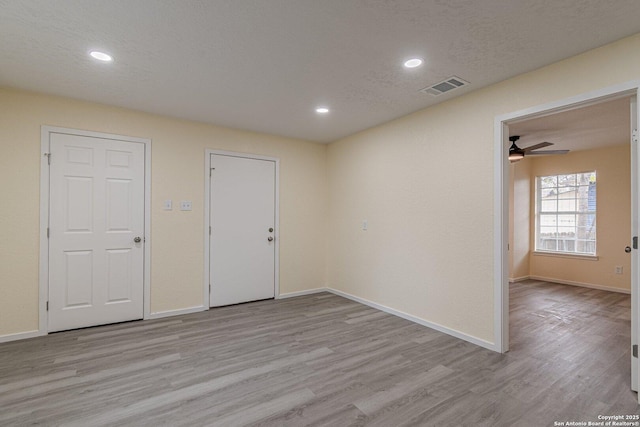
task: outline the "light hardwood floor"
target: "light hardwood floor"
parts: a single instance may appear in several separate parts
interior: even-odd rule
[[[628,295],[531,281],[511,285],[511,351],[504,356],[328,293],[226,307],[178,317],[76,330],[22,341],[0,344],[0,425],[30,425],[125,426],[130,425],[211,426],[409,426],[553,426],[555,421],[597,421],[597,415],[639,414],[635,394],[629,390],[630,376],[629,359],[630,299]]]

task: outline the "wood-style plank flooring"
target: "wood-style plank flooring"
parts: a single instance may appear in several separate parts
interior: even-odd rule
[[[639,414],[635,393],[631,392],[629,359],[630,301],[629,295],[530,281],[511,286],[511,352],[502,355],[328,293],[220,308],[185,316],[70,331],[27,340],[0,344],[0,426],[45,425],[100,426],[247,426],[553,426],[555,421],[597,421],[598,415]]]

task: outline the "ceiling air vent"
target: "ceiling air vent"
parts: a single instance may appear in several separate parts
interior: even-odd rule
[[[434,96],[438,96],[442,94],[456,89],[465,86],[470,83],[455,76],[451,77],[431,86],[424,88],[419,91]]]

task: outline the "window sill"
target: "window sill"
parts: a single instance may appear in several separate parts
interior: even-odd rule
[[[559,252],[536,251],[534,251],[533,254],[535,256],[545,256],[559,258],[579,259],[591,261],[598,261],[600,257],[596,255],[578,254],[567,253]]]

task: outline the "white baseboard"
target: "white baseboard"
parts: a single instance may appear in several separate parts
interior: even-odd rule
[[[601,285],[581,282],[571,281],[560,279],[537,276],[531,275],[533,276],[528,277],[533,280],[536,280],[561,284],[589,288],[601,290],[621,293],[625,294],[629,294],[632,292],[629,290],[623,289]]]
[[[460,339],[494,351],[498,351],[493,343],[486,341],[436,323],[428,321],[389,307],[331,288],[318,288],[314,289],[281,294],[276,298],[283,299],[325,292],[329,292],[396,316]],[[209,308],[205,306],[198,306],[189,308],[165,311],[152,313],[144,320],[151,319],[156,319],[199,312],[208,310]],[[36,331],[31,331],[29,332],[0,336],[0,342],[10,341],[35,337],[47,334]],[[546,280],[541,278],[535,278],[538,280]]]
[[[32,331],[17,333],[5,335],[0,336],[0,343],[26,339],[46,335],[46,332],[41,332],[37,330]]]
[[[185,309],[172,310],[152,313],[146,318],[143,320],[152,319],[156,319],[198,312],[208,310],[208,307],[202,306],[198,306]],[[36,330],[32,331],[4,335],[0,336],[0,343],[26,339],[48,335],[47,331],[41,331]]]
[[[530,278],[530,276],[521,276],[523,277],[509,278],[509,283],[514,283],[523,281],[531,279]]]
[[[330,292],[343,297],[363,304],[382,311],[430,328],[454,337],[494,351],[499,351],[495,346],[495,344],[472,336],[464,333],[417,317],[391,308],[335,289],[331,288],[327,288],[326,291]]]
[[[152,319],[156,319],[181,315],[194,313],[208,310],[209,308],[205,306],[195,306],[197,307],[192,307],[184,309],[179,309],[150,313],[150,315],[143,320]]]
[[[319,288],[301,291],[292,292],[281,294],[276,297],[276,299],[283,299],[301,296],[309,295],[324,292],[328,292],[328,288],[324,287],[325,288]]]

